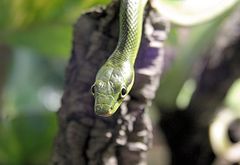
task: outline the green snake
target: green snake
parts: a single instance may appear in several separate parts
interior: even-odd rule
[[[114,51],[97,73],[95,81],[91,88],[92,93],[95,99],[94,110],[97,115],[104,116],[111,116],[119,107],[131,89],[133,85],[134,81],[134,65],[140,44],[142,32],[144,9],[148,0],[121,0],[120,11],[120,17],[119,28],[120,30],[118,43],[116,48]],[[181,14],[176,14],[171,16],[173,21],[176,15],[181,16]],[[187,18],[187,15],[183,15],[180,19]],[[183,24],[190,25],[195,23],[189,22]],[[209,13],[210,17],[218,12],[213,13]],[[160,12],[165,9],[159,9],[159,13]],[[195,20],[191,18],[186,20]],[[160,6],[164,6],[164,4],[160,4]],[[203,20],[199,19],[199,23]]]
[[[95,83],[92,85],[91,90],[95,98],[95,102],[94,109],[96,114],[102,116],[109,116],[113,114],[119,107],[125,97],[126,97],[133,85],[135,73],[134,72],[134,65],[135,61],[138,51],[141,39],[144,9],[146,4],[146,0],[121,0],[120,9],[120,23],[119,38],[118,43],[116,48],[112,54],[107,60],[97,73]]]

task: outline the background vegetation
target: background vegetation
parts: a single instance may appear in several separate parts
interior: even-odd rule
[[[46,0],[0,0],[0,93],[1,97],[0,108],[0,165],[42,165],[47,164],[50,156],[54,138],[57,128],[57,123],[55,113],[58,109],[60,105],[60,99],[63,92],[64,80],[64,71],[71,52],[72,30],[72,26],[82,12],[89,8],[98,4],[107,4],[110,0],[54,0],[50,1]],[[172,68],[165,74],[155,103],[169,107],[177,105],[182,108],[187,105],[192,93],[194,89],[194,80],[191,79],[191,68],[201,57],[202,52],[211,42],[213,37],[216,33],[219,26],[228,14],[225,14],[217,19],[195,27],[189,28],[182,28],[177,26],[173,26],[167,42],[168,46],[174,48],[178,53]],[[240,112],[239,100],[240,96],[240,83],[238,82],[231,90],[226,100],[227,105],[232,107],[235,111]],[[157,110],[153,108],[151,113],[155,114]],[[153,118],[156,122],[159,118]]]

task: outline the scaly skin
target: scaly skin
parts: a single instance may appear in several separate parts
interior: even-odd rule
[[[105,63],[100,69],[97,74],[95,82],[92,87],[92,92],[95,98],[95,102],[94,109],[96,114],[102,116],[111,116],[119,107],[124,99],[131,89],[134,81],[134,65],[135,61],[138,51],[141,39],[143,22],[143,18],[144,10],[147,0],[121,0],[120,13],[120,29],[119,38],[117,46],[115,50]]]

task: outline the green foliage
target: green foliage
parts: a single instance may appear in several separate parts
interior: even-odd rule
[[[235,81],[229,91],[227,95],[225,100],[225,104],[232,110],[239,116],[240,116],[240,100],[239,102],[240,94],[240,79],[239,79]]]
[[[10,67],[9,77],[4,89],[3,98],[3,108],[1,109],[0,132],[0,165],[46,165],[51,155],[53,139],[56,134],[57,127],[56,120],[56,114],[52,112],[58,109],[62,91],[64,70],[66,65],[66,60],[60,59],[68,57],[71,51],[72,26],[83,11],[98,4],[106,4],[110,0],[33,0],[0,0],[0,43],[6,44],[12,48],[13,52],[12,65]]]
[[[44,0],[0,0],[0,41],[9,45],[13,47],[20,46],[25,46],[34,49],[40,53],[47,55],[54,56],[66,57],[70,54],[70,50],[72,31],[72,24],[76,21],[79,16],[81,12],[95,5],[100,4],[105,4],[109,2],[109,0],[50,0],[52,1]]]
[[[228,16],[235,8],[226,12],[220,17],[213,20],[200,25],[189,28],[184,28],[177,26],[173,26],[170,33],[169,37],[167,41],[167,44],[176,49],[177,55],[176,59],[174,60],[173,64],[169,70],[164,74],[162,78],[160,87],[158,90],[156,102],[160,105],[164,107],[168,107],[170,109],[174,109],[176,106],[177,96],[182,95],[180,92],[185,82],[190,78],[191,78],[193,65],[197,63],[202,57],[209,47],[214,40],[216,34],[221,26],[228,17]],[[184,98],[189,101],[190,98]]]
[[[13,63],[10,75],[5,88],[4,97],[4,108],[3,112],[2,112],[4,116],[8,116],[12,114],[30,112],[33,110],[36,111],[39,109],[44,109],[46,108],[43,102],[42,98],[57,92],[61,89],[63,85],[64,69],[66,65],[65,61],[52,58],[47,59],[43,57],[36,54],[36,52],[21,48],[22,49],[16,49],[15,54],[13,58]]]
[[[58,109],[60,100],[61,93],[56,93],[63,84],[64,62],[61,61],[54,58],[47,58],[37,55],[35,52],[28,49],[18,48],[14,54],[12,65],[11,73],[4,91],[4,104],[1,115],[2,120],[0,122],[0,164],[7,165],[46,165],[52,152],[53,139],[56,134],[57,125],[56,122],[56,114],[50,111],[55,111]],[[50,99],[53,95],[54,99]],[[57,101],[58,105],[54,105]],[[49,100],[51,104],[47,102]]]
[[[54,23],[64,23],[68,22],[72,23],[80,14],[84,10],[98,4],[105,4],[109,2],[109,0],[50,0],[52,1],[44,0],[34,0],[36,1],[28,0],[2,0],[0,3],[0,26],[1,30],[8,31],[23,29],[26,29],[33,26],[38,26],[43,24]]]
[[[196,88],[196,84],[195,80],[191,79],[190,79],[186,81],[183,86],[176,99],[176,103],[177,107],[179,107],[181,109],[186,109],[189,104],[191,100],[192,95]]]
[[[100,4],[106,4],[111,0],[11,0],[0,0],[0,42],[12,46],[13,54],[11,69],[9,76],[3,95],[3,100],[4,104],[0,124],[0,165],[45,165],[49,159],[54,138],[57,128],[55,113],[49,111],[57,110],[62,90],[64,69],[66,65],[66,58],[70,53],[72,41],[72,26],[81,13],[93,6]],[[202,51],[211,41],[221,22],[221,17],[220,20],[216,20],[192,29],[187,40],[181,38],[181,32],[177,26],[172,29],[169,37],[168,44],[177,48],[179,55],[173,67],[164,77],[162,81],[157,100],[159,104],[170,106],[175,106],[176,99],[182,86],[189,77],[192,64],[198,60]],[[185,102],[190,98],[184,97]],[[190,95],[191,91],[184,91]],[[237,94],[231,97],[236,98]]]
[[[217,27],[219,27],[222,22],[222,18],[200,25],[187,30],[190,30],[187,35],[188,37],[181,38],[182,33],[177,26],[178,33],[174,32],[177,36],[169,38],[170,39],[174,39],[174,41],[167,41],[171,44],[174,43],[178,53],[173,65],[163,77],[159,90],[157,97],[157,103],[169,107],[176,107],[176,100],[179,93],[182,87],[186,80],[190,77],[193,65],[196,62],[200,59],[203,52],[211,42],[212,42],[217,31]]]
[[[71,51],[72,36],[71,31],[72,29],[70,25],[43,25],[39,27],[32,27],[32,28],[28,30],[24,30],[10,33],[6,38],[3,38],[5,42],[13,47],[28,47],[39,52],[44,55],[51,57],[55,56],[60,57],[68,57]]]
[[[18,116],[12,120],[7,120],[1,121],[0,128],[0,164],[9,165],[27,165],[25,164],[34,165],[45,165],[49,158],[51,154],[52,146],[53,139],[56,133],[57,124],[56,123],[56,117],[54,113],[49,112],[41,113],[29,113],[23,114]]]

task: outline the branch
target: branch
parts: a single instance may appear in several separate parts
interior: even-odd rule
[[[163,55],[162,42],[167,38],[168,23],[157,14],[151,11],[149,6],[146,10],[146,17],[144,25],[144,32],[140,49],[136,63],[136,77],[134,86],[128,98],[124,102],[116,114],[108,118],[99,117],[94,114],[93,105],[93,98],[90,92],[90,88],[94,81],[96,73],[100,67],[112,53],[117,43],[118,37],[118,15],[119,5],[118,1],[113,1],[106,9],[98,8],[82,15],[75,25],[74,30],[74,37],[72,55],[67,68],[65,91],[62,100],[62,105],[58,113],[59,124],[60,128],[56,140],[54,153],[52,159],[52,163],[56,165],[113,164],[125,165],[142,164],[146,164],[146,152],[150,147],[152,139],[152,132],[151,123],[148,116],[145,112],[155,95],[155,92],[158,86],[161,73],[163,66]]]

